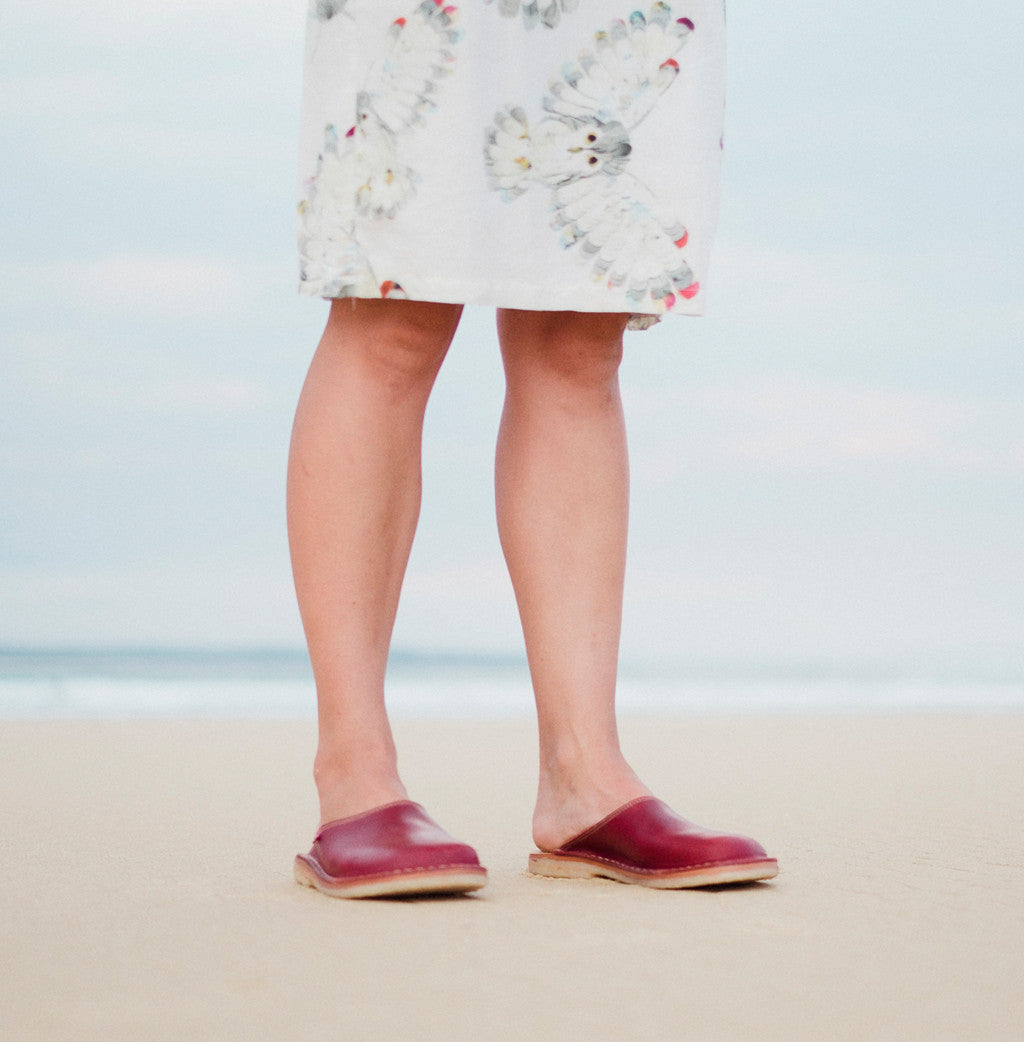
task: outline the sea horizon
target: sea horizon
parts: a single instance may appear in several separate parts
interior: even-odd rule
[[[316,704],[311,668],[304,648],[95,647],[0,647],[0,719],[106,719],[146,717],[312,718]],[[1024,712],[1024,675],[1009,669],[928,670],[899,664],[857,662],[709,661],[625,661],[620,668],[618,702],[621,713],[639,715],[695,715],[786,713]],[[533,710],[526,656],[505,652],[452,651],[399,648],[391,653],[387,689],[390,711],[398,718],[481,718],[528,717]]]

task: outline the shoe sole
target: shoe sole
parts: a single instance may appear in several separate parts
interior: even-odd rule
[[[315,862],[300,853],[294,860],[294,878],[297,883],[331,897],[354,898],[424,895],[460,894],[480,889],[486,884],[486,869],[474,866],[449,866],[405,871],[383,875],[358,877],[351,879],[332,877],[323,872]]]
[[[636,870],[598,860],[547,853],[534,853],[529,856],[529,873],[549,877],[579,879],[601,877],[623,883],[661,889],[677,889],[747,882],[774,878],[778,873],[777,859],[699,865],[683,870]]]

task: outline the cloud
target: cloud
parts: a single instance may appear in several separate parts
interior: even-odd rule
[[[111,70],[92,68],[75,72],[43,70],[5,75],[0,81],[0,120],[4,127],[32,128],[53,123],[72,123],[95,114],[109,112],[111,107],[123,101],[123,91],[116,76]]]
[[[176,257],[154,254],[119,253],[97,260],[71,266],[67,287],[78,305],[108,313],[121,311],[128,301],[144,300],[148,310],[179,316],[184,312],[195,317],[216,315],[224,310],[242,307],[247,301],[246,276],[236,265],[221,260],[190,257]]]
[[[931,312],[944,325],[983,318],[990,328],[1001,322],[1006,330],[1024,306],[1019,284],[996,245],[976,240],[969,249],[959,247],[955,255],[922,244],[914,251],[881,245],[864,249],[796,248],[783,242],[771,245],[754,240],[748,228],[746,238],[721,236],[714,251],[714,300],[716,313],[759,322],[777,318],[801,321],[828,316],[842,316],[843,324],[880,313],[917,320]]]
[[[301,632],[284,551],[270,558],[194,560],[185,558],[143,563],[113,563],[106,567],[34,568],[3,567],[0,575],[6,594],[0,609],[0,631],[7,643],[83,646],[91,643],[113,645],[165,644],[196,647],[263,642],[272,646],[301,646]]]
[[[969,411],[964,402],[876,388],[854,388],[832,383],[802,379],[771,377],[743,386],[708,387],[697,393],[706,411],[727,419],[721,434],[723,446],[737,459],[781,461],[792,466],[814,467],[845,460],[900,460],[934,456],[950,428],[961,426]]]
[[[1024,473],[1024,430],[1016,403],[982,396],[932,393],[893,388],[850,385],[836,381],[780,374],[764,374],[731,381],[680,386],[666,390],[640,389],[627,391],[629,411],[644,415],[645,425],[672,431],[672,452],[658,452],[639,462],[638,476],[658,483],[673,480],[683,468],[720,464],[766,464],[803,472],[849,463],[891,464],[926,464],[969,473]]]
[[[39,182],[65,192],[72,168],[76,176],[99,177],[109,183],[128,176],[144,187],[157,176],[178,185],[197,179],[215,191],[217,183],[241,183],[258,166],[260,173],[248,190],[261,189],[268,180],[290,176],[294,163],[305,19],[303,7],[285,3],[255,6],[242,0],[178,0],[170,3],[85,0],[64,6],[13,1],[4,6],[4,34],[11,57],[0,77],[0,143],[6,143],[31,193]]]
[[[203,365],[148,347],[143,350],[99,350],[95,343],[63,337],[34,335],[17,341],[6,389],[11,393],[8,416],[21,417],[26,429],[35,429],[28,417],[49,414],[61,416],[62,426],[72,422],[88,423],[98,429],[116,414],[202,416],[221,418],[278,414],[290,403],[292,387],[286,395],[262,376],[245,371],[219,372],[215,365]],[[20,437],[9,442],[0,453],[0,462],[31,459],[39,449]],[[120,458],[152,451],[152,446],[116,445]],[[58,438],[54,441],[65,464],[77,458]]]
[[[793,248],[782,243],[773,246],[746,239],[723,238],[715,245],[713,289],[716,313],[761,324],[770,319],[802,323],[841,318],[845,324],[859,314],[875,314],[880,308],[907,307],[909,294],[916,303],[935,303],[934,258],[926,255],[887,255],[884,250],[845,250]]]
[[[224,259],[152,253],[120,252],[92,259],[30,264],[7,264],[0,266],[0,302],[9,313],[27,308],[50,307],[56,298],[72,305],[77,311],[104,317],[143,314],[158,318],[182,320],[215,318],[227,311],[240,309],[252,302],[249,287],[253,275],[235,263]]]
[[[155,51],[172,43],[209,41],[223,45],[226,55],[233,39],[239,47],[259,45],[260,41],[274,41],[304,25],[304,8],[296,4],[254,4],[249,0],[170,0],[78,0],[74,3],[61,5],[41,4],[34,0],[6,0],[4,10],[5,30],[9,39],[23,33],[47,31],[75,41],[79,50],[88,52],[99,47],[114,49],[133,43]]]

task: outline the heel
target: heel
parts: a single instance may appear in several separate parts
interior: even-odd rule
[[[533,874],[549,877],[574,879],[595,878],[598,874],[592,867],[583,862],[576,859],[542,852],[534,852],[529,855],[528,866],[528,871]]]

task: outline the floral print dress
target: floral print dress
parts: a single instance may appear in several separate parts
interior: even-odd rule
[[[323,297],[395,297],[522,309],[630,313],[632,328],[646,328],[664,314],[701,314],[707,268],[717,214],[724,105],[724,0],[460,0],[310,0],[304,87],[298,231],[301,291]]]

